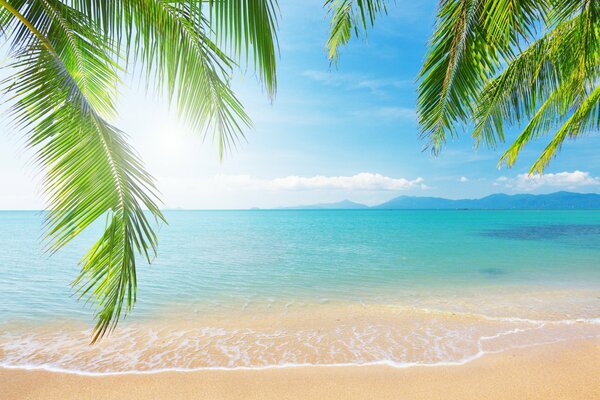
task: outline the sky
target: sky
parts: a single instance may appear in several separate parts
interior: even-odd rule
[[[340,201],[346,199],[372,205],[403,195],[473,198],[495,193],[545,193],[563,190],[582,192],[600,192],[600,134],[594,134],[566,144],[543,176],[527,176],[528,169],[548,140],[543,138],[525,147],[515,167],[498,169],[497,163],[507,144],[494,149],[475,148],[467,132],[450,141],[438,157],[422,151],[424,142],[418,138],[415,108],[416,98],[416,78],[426,50],[426,44],[434,23],[437,0],[398,0],[391,5],[388,15],[380,17],[367,39],[355,39],[343,50],[337,66],[331,66],[324,52],[328,23],[322,0],[282,1],[279,25],[278,93],[273,103],[267,97],[251,67],[235,72],[233,85],[255,126],[245,132],[246,138],[220,162],[216,145],[202,139],[182,125],[163,100],[145,92],[143,85],[129,80],[119,101],[119,118],[113,123],[127,133],[157,182],[165,208],[224,209],[264,208]],[[31,152],[24,149],[23,139],[8,127],[4,112],[0,117],[0,209],[40,209],[44,207],[40,184],[41,172],[33,165]],[[515,127],[508,136],[509,142],[519,132]]]

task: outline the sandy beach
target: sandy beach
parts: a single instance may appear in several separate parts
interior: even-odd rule
[[[259,370],[171,372],[109,376],[87,376],[34,370],[0,369],[0,385],[5,399],[169,399],[186,399],[191,398],[214,399],[461,399],[575,399],[589,400],[600,398],[600,339],[566,342],[512,350],[489,355],[460,366],[414,367],[401,369],[382,366],[330,367],[299,367]]]

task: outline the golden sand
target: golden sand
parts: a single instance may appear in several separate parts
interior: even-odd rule
[[[0,369],[0,399],[128,399],[279,399],[408,399],[478,399],[578,399],[587,400],[600,399],[600,339],[574,341],[514,350],[488,355],[461,366],[416,367],[401,369],[380,366],[346,367],[300,367],[259,370],[172,372],[139,375],[87,376],[39,371]]]

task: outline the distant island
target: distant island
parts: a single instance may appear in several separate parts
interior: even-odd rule
[[[346,200],[338,202],[280,208],[278,209],[315,210],[337,209],[341,210],[362,209],[385,209],[390,210],[399,209],[412,210],[416,209],[449,210],[474,209],[487,210],[499,209],[514,210],[520,209],[525,210],[539,209],[543,210],[574,209],[600,209],[600,194],[592,193],[578,193],[562,191],[553,193],[540,195],[528,194],[517,194],[513,195],[503,194],[494,194],[478,199],[449,199],[437,197],[403,196],[399,196],[381,204],[370,207],[366,205]]]

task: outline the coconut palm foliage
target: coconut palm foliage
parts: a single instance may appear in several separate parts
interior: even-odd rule
[[[600,2],[593,0],[441,0],[436,23],[419,79],[417,108],[422,137],[427,141],[427,146],[436,154],[442,149],[448,137],[456,137],[460,131],[470,130],[477,145],[482,143],[494,147],[505,140],[506,125],[517,125],[523,130],[503,155],[500,162],[512,167],[523,147],[529,142],[550,134],[554,135],[532,166],[531,172],[542,172],[565,141],[600,129]],[[362,9],[376,10],[381,0],[362,1]],[[372,21],[373,17],[368,14],[361,23]],[[332,28],[332,38],[338,34]]]
[[[346,45],[351,38],[353,33],[357,37],[362,34],[366,34],[369,27],[373,26],[375,19],[378,14],[387,12],[387,0],[325,0],[325,6],[331,18],[329,36],[326,45],[329,60],[337,64],[340,48]]]
[[[230,87],[230,76],[238,63],[252,63],[268,94],[274,96],[276,87],[275,70],[277,9],[274,1],[266,0],[179,1],[151,0],[0,0],[0,39],[8,44],[10,64],[3,67],[10,73],[0,86],[4,100],[10,104],[9,118],[18,132],[23,132],[45,176],[43,184],[48,201],[47,228],[49,250],[58,251],[97,220],[104,221],[104,230],[97,241],[81,261],[81,273],[74,282],[81,296],[97,304],[96,323],[92,341],[96,341],[112,330],[131,309],[136,299],[136,258],[143,256],[149,263],[155,254],[157,247],[156,227],[164,218],[159,209],[160,203],[154,181],[123,133],[111,123],[117,115],[116,100],[121,77],[127,72],[134,72],[146,80],[148,90],[166,95],[192,129],[217,141],[221,156],[251,122]]]

